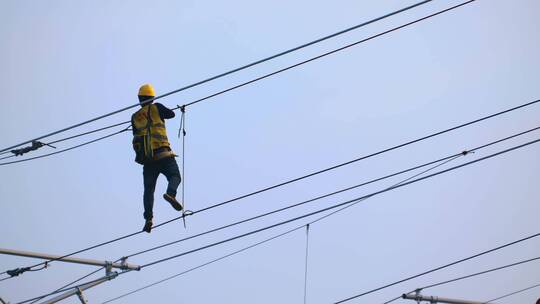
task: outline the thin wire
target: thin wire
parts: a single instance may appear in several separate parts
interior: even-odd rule
[[[16,157],[16,155],[12,155],[8,156],[0,158],[0,160],[8,159],[9,158]]]
[[[223,226],[185,238],[135,253],[127,256],[127,257],[131,257],[155,250],[204,235],[243,223],[279,212],[324,198],[369,184],[408,172],[446,160],[450,159],[463,154],[459,153],[404,170],[378,178],[350,187],[346,188],[324,195],[282,208],[247,219]],[[469,152],[473,152],[490,146],[540,129],[540,127],[536,127],[480,146],[470,149]],[[70,256],[115,242],[142,233],[142,231],[137,231],[137,232],[130,234],[105,242],[65,255],[57,259]],[[154,228],[173,222],[173,221],[181,219],[183,217],[178,217],[155,226]],[[29,266],[31,268],[46,264],[44,263],[53,261],[55,259]],[[5,270],[1,275],[7,273]]]
[[[306,226],[306,242],[305,265],[305,273],[304,296],[304,304],[307,302],[307,284],[308,262],[309,238],[309,228],[310,222],[308,224],[301,226],[295,228],[279,235],[273,237],[265,241],[261,242],[262,243],[267,241],[273,239],[280,237],[284,235],[300,229]],[[166,278],[151,284],[142,287],[114,298],[106,301],[101,304],[103,304],[111,302],[135,293],[151,287],[174,278],[180,275],[182,275],[192,270],[200,268],[209,264],[210,263],[205,263],[189,270]],[[255,247],[252,245],[238,251],[232,254],[229,254],[223,257],[213,260],[211,263],[215,262],[232,255],[250,248]],[[143,252],[147,252],[150,250],[146,250]]]
[[[69,140],[76,138],[94,133],[108,129],[130,123],[130,121],[123,121],[125,122],[118,123],[104,127],[96,129],[86,132],[67,137],[50,142],[47,144],[53,144]]]
[[[497,298],[495,298],[484,303],[487,303],[485,304],[498,300],[511,296],[517,294],[539,287],[540,287],[540,284],[536,284],[536,285],[531,286],[514,292],[501,296]]]
[[[445,268],[467,261],[486,254],[502,249],[521,242],[540,236],[540,232],[535,234],[510,243],[505,244],[489,250],[481,252],[472,256],[455,261],[421,273],[402,279],[368,291],[359,294],[334,303],[341,303],[376,292],[389,287],[408,281]]]
[[[393,185],[389,187],[389,189],[397,186],[425,173],[426,173],[450,162],[462,156],[464,156],[464,154],[460,154],[453,157],[443,162],[425,170],[410,177]],[[357,204],[363,201],[368,198],[365,198],[365,199],[357,201],[338,209],[315,220],[309,223],[312,224],[318,222],[331,216],[344,210],[356,205]]]
[[[431,288],[438,286],[443,285],[454,282],[484,274],[504,269],[512,267],[531,262],[535,261],[540,260],[540,257],[536,257],[534,258],[533,258],[517,262],[494,268],[483,271],[460,277],[448,280],[433,284],[425,286],[426,287],[418,288],[421,290]]]
[[[412,171],[422,167],[424,167],[440,161],[441,159],[435,161],[434,161],[394,173],[349,187],[342,189],[307,200],[281,208],[270,211],[259,215],[235,222],[197,234],[151,248],[128,255],[126,257],[132,257],[169,246],[175,244],[191,239],[195,238],[218,231],[261,218],[296,207],[325,198],[370,184],[379,181]],[[447,157],[442,159],[443,160],[447,159]],[[456,155],[450,156],[455,157]]]
[[[432,1],[433,0],[425,0],[403,8],[385,15],[373,19],[340,31],[287,50],[271,56],[253,62],[248,64],[208,78],[156,97],[148,100],[143,103],[143,105],[159,99],[203,84],[243,70],[290,53],[343,34],[379,21],[417,7]],[[126,107],[104,115],[99,116],[77,124],[41,136],[1,150],[0,151],[1,152],[32,142],[33,140],[37,140],[57,134],[104,118],[138,106],[142,103],[138,103],[133,105]]]
[[[308,261],[309,241],[309,230],[310,224],[306,224],[308,225],[305,225],[306,229],[306,239],[305,258],[305,265],[304,284],[304,304],[308,303],[307,302],[307,290],[308,270]]]
[[[469,125],[477,123],[514,110],[540,102],[540,99],[529,103],[503,111],[478,119],[441,131],[413,140],[361,157],[336,165],[317,171],[268,187],[231,199],[193,212],[193,214],[199,213],[245,198],[279,187],[307,178],[333,170],[350,164],[376,156],[400,148],[440,135],[452,131],[462,128]]]
[[[470,0],[457,5],[440,11],[427,16],[391,29],[347,45],[300,62],[282,69],[276,71],[251,80],[230,88],[208,96],[194,101],[189,103],[185,104],[185,106],[190,106],[222,94],[239,88],[244,86],[281,73],[286,71],[308,63],[322,58],[344,50],[382,36],[401,29],[412,25],[422,21],[436,16],[444,13],[458,8],[473,2],[477,0]]]
[[[473,277],[504,269],[535,261],[540,260],[540,257],[533,258],[498,267],[475,273],[469,275],[463,276],[449,280],[444,281],[413,290],[405,294],[409,294],[416,291],[420,291],[426,289],[454,282]],[[495,248],[476,255],[471,257],[472,258],[501,249],[507,247],[523,240],[527,240],[534,237],[537,237],[540,233],[533,235],[511,243],[501,246]],[[395,301],[403,297],[399,296],[394,298],[383,303],[383,304],[387,304]],[[502,298],[511,295],[509,294],[489,301],[484,303],[488,303]],[[446,264],[445,266],[436,268],[436,271],[447,267]],[[466,258],[468,259],[459,260],[459,263],[471,259],[471,258]],[[346,299],[335,303],[340,303],[344,301],[348,301],[350,299]],[[387,285],[386,284],[384,288],[396,285],[394,284],[391,285]],[[458,264],[455,262],[447,265],[453,265]],[[427,272],[423,274],[430,273]]]
[[[65,289],[74,284],[81,281],[86,278],[105,269],[105,267],[101,267],[89,273],[69,283],[62,286],[63,287],[58,288],[54,291],[53,292],[43,296],[29,300],[23,301],[24,302],[19,302],[19,304],[26,303],[32,301],[31,304],[33,304],[39,301],[44,298],[49,296],[60,292],[65,291]],[[118,259],[115,263],[119,261]]]
[[[84,146],[88,145],[95,142],[100,141],[102,140],[124,132],[128,130],[126,129],[122,129],[122,130],[103,136],[98,138],[72,147],[41,155],[33,157],[20,160],[6,162],[0,163],[0,166],[17,163],[29,161],[54,155],[65,152]]]
[[[434,17],[438,15],[457,8],[475,1],[477,0],[471,0],[460,4],[438,12],[405,24],[392,29],[367,38],[334,50],[312,58],[265,75],[232,87],[207,96],[175,108],[172,110],[176,110],[185,107],[190,106],[225,93],[242,87],[269,77],[308,63],[341,51],[376,38],[427,19]],[[41,139],[85,124],[123,111],[138,105],[142,105],[183,90],[181,89],[144,101],[146,102],[141,103],[101,116],[96,119],[90,120],[52,133],[39,137],[33,140]],[[10,149],[32,141],[28,141],[5,149]]]
[[[108,303],[113,301],[135,293],[156,285],[186,273],[192,270],[200,268],[210,263],[205,263],[192,269],[164,279],[137,289],[114,298],[104,302],[102,304]],[[305,273],[304,296],[304,304],[306,304],[307,300],[307,284],[308,262],[309,238],[309,223],[305,225],[306,229],[306,242],[305,265]],[[305,226],[300,226],[277,236],[271,238],[271,240],[297,230],[302,228]],[[227,255],[223,257],[212,261],[212,263],[227,257],[231,255]],[[248,248],[254,247],[253,245],[238,251],[239,252],[244,250]],[[143,252],[147,252],[150,250],[146,250]],[[164,246],[158,246],[161,248]]]
[[[182,179],[181,188],[182,196],[181,194],[182,203],[184,208],[183,211],[183,215],[182,219],[183,219],[184,228],[186,228],[186,220],[185,216],[187,208],[187,204],[185,200],[185,184],[186,180],[185,173],[185,142],[186,132],[185,128],[186,124],[186,115],[185,108],[183,108],[182,111],[182,124],[181,122],[182,130]]]
[[[135,290],[131,292],[129,292],[118,297],[112,299],[105,302],[103,303],[106,303],[119,299],[128,295],[132,294],[160,283],[171,279],[179,275],[184,274],[182,273],[167,278]],[[524,238],[514,242],[496,248],[491,251],[493,251],[521,242],[537,236],[540,235],[540,233],[538,233],[538,234]],[[297,230],[306,226],[306,231],[308,228],[309,223],[308,225],[304,225],[297,227],[291,231]],[[306,241],[306,262],[307,260],[307,250],[308,246],[307,239]],[[450,170],[454,170],[451,168],[447,170],[444,171],[447,172]],[[211,246],[212,245],[208,246],[203,247],[207,248]],[[386,303],[388,303],[394,301],[395,299],[393,300]],[[203,266],[200,266],[199,266],[195,268],[199,268]],[[412,182],[408,182],[410,183],[414,182],[413,180]],[[306,265],[306,270],[307,268],[307,263]],[[193,250],[190,252],[194,252]],[[184,254],[181,255],[185,255],[185,252]],[[478,256],[477,254],[475,257]],[[433,176],[435,175],[430,175]],[[197,251],[199,250],[194,250]],[[204,266],[205,264],[202,265]],[[307,274],[307,269],[306,272]],[[400,298],[395,298],[398,299]]]
[[[446,169],[397,185],[394,187],[388,188],[354,199],[350,200],[312,212],[290,219],[268,226],[261,228],[242,234],[195,249],[178,254],[165,258],[159,259],[155,261],[142,265],[141,269],[161,263],[189,254],[222,244],[241,238],[264,231],[317,214],[347,205],[357,201],[362,200],[368,197],[371,197],[390,191],[440,175],[445,173],[489,159],[536,143],[540,142],[540,138],[532,141],[500,151],[496,153],[485,156],[481,158]],[[358,295],[342,301],[341,302],[360,296]],[[435,271],[433,270],[423,274],[426,274]],[[442,269],[441,267],[436,270]]]
[[[397,296],[399,297],[394,298],[383,303],[384,304],[388,304],[393,302],[397,300],[402,298],[402,296]]]
[[[182,272],[168,277],[150,284],[113,298],[101,303],[102,304],[109,303],[119,299],[146,289],[162,283],[195,270],[224,259],[242,252],[265,243],[275,239],[291,233],[298,230],[304,227],[298,227],[293,229],[292,229],[269,238],[236,251],[230,253],[224,256],[215,259]]]
[[[16,304],[22,304],[37,300],[53,295],[58,293],[67,291],[78,288],[85,285],[96,282],[101,280],[103,278],[99,278],[94,280],[71,287],[63,288],[65,289],[60,289],[50,293],[43,295],[30,299],[23,301],[15,303]]]

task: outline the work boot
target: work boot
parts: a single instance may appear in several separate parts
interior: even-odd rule
[[[166,193],[163,196],[164,199],[169,202],[174,209],[178,211],[180,211],[184,208],[183,207],[181,203],[177,201],[175,197],[170,195]]]
[[[150,219],[146,220],[146,221],[142,231],[149,233],[150,233],[153,225],[152,219]]]

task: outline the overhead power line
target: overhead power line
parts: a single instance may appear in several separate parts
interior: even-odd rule
[[[230,224],[185,238],[155,247],[122,257],[121,259],[126,259],[141,254],[162,248],[188,240],[200,236],[236,225],[277,212],[322,198],[320,195],[318,198],[313,199],[270,212],[248,219]],[[32,302],[32,304],[40,300],[45,297],[55,293],[82,280],[95,273],[102,270],[103,268],[92,272],[68,284],[63,286],[49,294],[43,296]],[[457,158],[457,157],[466,155],[466,153],[462,152],[444,162],[413,176],[406,179],[399,183],[404,182],[426,172],[436,168],[449,161]],[[393,174],[389,175],[385,177],[373,180],[371,181],[373,182],[387,178],[435,163],[440,161],[435,161],[424,165],[419,166]],[[341,211],[347,207],[346,206],[307,224],[307,226],[337,212]],[[340,191],[334,192],[334,194],[356,188],[354,187],[350,187]],[[302,228],[300,227],[294,229],[289,232]],[[357,186],[368,184],[364,183]],[[283,235],[288,233],[284,233]]]
[[[540,138],[532,141],[503,150],[483,157],[475,160],[440,171],[384,189],[355,199],[350,200],[312,212],[287,220],[232,237],[227,239],[216,242],[184,252],[165,258],[160,259],[140,266],[141,270],[173,259],[203,250],[255,234],[280,226],[305,218],[362,200],[390,191],[422,181],[464,167],[519,149],[540,142]],[[475,255],[425,272],[378,288],[342,301],[342,302],[386,288],[417,277],[440,270],[471,259],[533,238],[539,236],[539,233],[533,235],[483,252]],[[129,270],[118,274],[121,275],[130,272]],[[21,304],[36,299],[32,299],[17,304]],[[296,229],[304,227],[304,223]]]
[[[419,288],[419,290],[422,290],[439,286],[444,285],[458,281],[481,275],[508,268],[540,260],[540,257],[534,257],[536,258],[532,258],[513,263],[498,267],[471,274],[448,280],[433,284],[429,285]]]
[[[232,253],[226,255],[219,258],[182,272],[168,277],[166,278],[144,286],[118,296],[101,303],[102,304],[109,303],[149,288],[167,281],[187,273],[223,259],[256,246],[261,243],[266,242],[298,230],[306,226],[301,226],[280,234],[264,241],[244,248]],[[421,288],[417,289],[418,291],[425,289],[473,277],[504,269],[539,260],[540,256],[535,258],[529,259],[495,268],[490,269],[454,279],[442,282]],[[521,290],[486,302],[487,303],[498,300],[504,297],[508,296],[534,288],[540,286],[540,284]],[[387,304],[402,298],[401,295],[383,304]]]
[[[203,84],[246,69],[296,51],[346,33],[379,21],[387,18],[423,5],[434,0],[426,0],[417,3],[387,14],[348,28],[312,41],[265,58],[258,60],[237,68],[228,71],[180,88],[148,100],[144,103],[148,103],[165,97]],[[139,103],[102,115],[73,125],[38,137],[4,149],[0,150],[0,153],[31,142],[35,140],[38,140],[70,130],[107,117],[111,116],[140,105]]]
[[[523,144],[506,149],[502,151],[485,156],[472,161],[443,170],[419,178],[388,188],[354,199],[350,200],[328,207],[321,209],[281,222],[232,237],[228,239],[217,242],[211,244],[165,258],[161,259],[142,265],[141,264],[141,269],[168,261],[176,258],[225,243],[264,231],[280,226],[317,214],[341,207],[355,202],[406,186],[458,169],[467,166],[519,149],[540,142],[540,138]]]
[[[461,156],[478,151],[485,148],[517,137],[540,129],[540,127],[536,127],[531,129],[511,135],[471,149],[419,165],[415,166],[374,179],[322,195],[280,208],[245,219],[228,224],[177,240],[156,246],[151,248],[127,255],[126,257],[130,258],[159,249],[160,249],[189,240],[212,233],[228,228],[242,224],[271,215],[310,203],[319,200],[326,198],[355,189],[377,182],[422,168],[435,164],[441,163],[420,173],[421,174],[425,173],[449,161]],[[417,174],[397,184],[408,181],[408,180],[416,177],[420,174]],[[337,210],[323,217],[326,217],[340,210]],[[343,207],[345,208],[353,204]]]
[[[304,227],[305,226],[300,226],[302,227],[297,227],[264,240],[240,249],[210,261],[189,269],[160,280],[129,292],[123,294],[114,298],[107,300],[101,304],[109,303],[146,289],[165,282],[198,269],[222,260],[245,251],[273,240],[296,231]]]
[[[190,239],[233,226],[242,223],[264,216],[286,209],[291,208],[303,203],[307,203],[315,200],[319,198],[315,198],[298,204],[293,205],[264,214],[231,224],[223,226],[201,233],[195,235],[190,237],[185,238],[162,245],[155,247],[122,257],[122,259],[130,258],[136,255],[142,254],[181,242]],[[30,304],[32,304],[42,299],[47,296],[51,295],[84,279],[103,269],[101,268],[90,273],[72,282],[65,285],[54,291],[50,294],[45,295],[35,300]],[[412,168],[409,170],[405,170],[397,173],[399,174],[407,172],[423,166]],[[424,171],[420,174],[436,168],[440,166],[440,164],[436,166]],[[151,286],[148,286],[127,294],[131,294],[138,291],[146,288]],[[463,155],[466,153],[461,153],[450,160],[451,160]],[[392,174],[387,176],[383,178],[389,178],[398,174]],[[343,208],[331,213],[330,215],[335,213],[344,209],[345,207]],[[323,218],[328,217],[326,215],[316,220],[317,221]],[[301,226],[290,231],[291,232],[301,228]],[[433,164],[435,162],[432,162],[425,165]],[[371,180],[374,182],[381,179]],[[349,187],[348,190],[355,188],[353,187]],[[167,281],[169,279],[166,279],[159,282]],[[287,234],[288,232],[280,235],[281,236]],[[222,258],[217,259],[213,261],[221,260]],[[309,227],[309,222],[305,228]],[[307,255],[306,257],[306,267],[307,265]],[[179,275],[168,278],[171,279]],[[232,255],[232,254],[224,256],[227,257]],[[122,296],[119,297],[114,299],[122,298]],[[443,163],[443,164],[449,161],[448,159],[447,161]],[[306,254],[307,252],[307,245],[306,247]],[[307,274],[307,267],[306,269],[306,276]],[[150,285],[153,286],[158,283]],[[417,177],[416,175],[411,178]],[[242,249],[237,252],[243,251]],[[194,269],[200,268],[199,266]],[[341,190],[346,191],[347,189]],[[409,179],[404,180],[403,182]],[[251,248],[252,246],[247,247]],[[338,193],[342,191],[336,192]],[[184,272],[180,274],[184,274]]]
[[[536,257],[517,262],[482,271],[467,275],[448,280],[418,288],[406,294],[410,294],[415,292],[419,292],[426,289],[448,284],[470,278],[509,268],[536,261],[540,260],[540,257]],[[401,295],[397,297],[383,303],[384,304],[388,304],[402,298]],[[485,303],[498,300],[504,297],[494,299]],[[505,295],[508,296],[510,295]]]
[[[489,250],[484,251],[474,255],[449,263],[415,275],[381,286],[345,299],[339,301],[334,303],[343,303],[353,299],[355,299],[387,288],[422,276],[444,269],[455,265],[475,258],[507,247],[511,246],[536,237],[540,236],[540,233],[537,233],[530,236],[505,244]]]
[[[49,153],[33,157],[17,160],[0,163],[0,166],[29,161],[42,158],[62,153],[82,147],[91,144],[108,138],[122,133],[126,131],[128,131],[128,129],[122,129],[122,130],[114,132],[104,136],[88,141],[82,143],[68,148]],[[80,135],[76,135],[75,137],[82,136]]]
[[[111,302],[156,285],[201,268],[219,261],[235,255],[268,242],[275,239],[279,238],[285,235],[289,234],[302,228],[303,227],[298,227],[279,234],[248,246],[232,252],[228,254],[212,260],[203,264],[196,266],[177,274],[171,276],[138,289],[106,301],[102,303],[107,303]],[[80,286],[87,284],[88,282],[79,285],[67,288],[65,286],[53,292],[37,297],[19,302],[14,304],[24,304],[33,301],[40,300],[58,293],[67,291]]]
[[[388,148],[336,165],[320,170],[283,182],[231,199],[207,207],[194,212],[192,213],[194,214],[202,212],[236,201],[286,185],[320,174],[366,159],[394,150],[443,134],[489,119],[526,107],[531,106],[540,102],[540,99],[511,108],[477,119],[440,131],[416,139]],[[62,258],[77,254],[109,244],[137,235],[143,232],[142,231],[138,231],[114,239],[91,246],[62,256]],[[165,225],[183,218],[184,217],[177,217],[154,226],[154,229]],[[30,266],[30,268],[38,267],[54,260],[50,260]],[[115,135],[113,134],[115,133],[107,135],[110,136]]]
[[[307,296],[307,270],[309,235],[309,225],[315,222],[327,217],[328,215],[322,217],[303,226],[298,227],[276,236],[259,243],[260,244],[272,239],[283,236],[287,234],[302,228],[306,226],[306,240],[305,275],[304,298],[304,302],[306,302]],[[135,290],[114,298],[105,302],[106,303],[116,300],[135,293],[164,282],[179,276],[188,272],[192,270],[200,268],[209,264],[208,262],[204,264],[191,269],[158,281]],[[243,251],[250,248],[255,246],[249,246],[232,253],[211,261],[211,263],[215,262]],[[426,172],[439,166],[438,165],[425,171]],[[401,182],[408,181],[409,177]],[[151,250],[146,250],[142,252],[147,252]],[[413,178],[418,175],[416,175],[411,178]],[[161,248],[165,246],[159,246]],[[338,211],[343,210],[339,209]],[[330,213],[334,214],[335,212]]]
[[[517,294],[522,293],[529,290],[539,287],[540,287],[540,284],[536,284],[534,285],[520,290],[510,293],[504,295],[493,299],[486,302],[484,303],[491,303],[495,301],[497,301],[504,298]]]
[[[301,62],[262,76],[240,84],[218,92],[196,100],[181,106],[176,107],[172,110],[177,110],[203,101],[217,96],[242,87],[288,70],[335,53],[368,41],[397,30],[438,15],[457,8],[466,4],[476,1],[477,0],[471,0],[463,3],[427,16],[408,23],[369,37],[345,46],[323,54]],[[41,139],[70,129],[68,128],[39,137],[38,139]],[[155,98],[147,100],[146,102],[150,102],[153,100],[167,96],[166,94]],[[14,162],[0,163],[0,165],[20,162],[25,160]],[[128,121],[115,124],[117,125],[130,122]],[[14,146],[15,147],[19,146],[27,142]],[[45,156],[54,155],[52,153]],[[106,117],[105,115],[100,118]],[[82,124],[78,124],[77,127]],[[127,109],[132,107],[128,107]],[[91,122],[89,121],[85,123]],[[108,126],[107,128],[112,126]],[[10,147],[9,149],[14,147]]]

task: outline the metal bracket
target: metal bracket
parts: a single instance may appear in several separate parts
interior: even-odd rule
[[[85,298],[83,294],[81,289],[77,287],[77,295],[82,304],[88,304],[88,302]]]
[[[114,264],[110,261],[105,261],[105,267],[106,275],[109,276],[112,274],[112,264]]]
[[[120,259],[120,264],[121,262],[122,268],[120,269],[124,270],[128,269],[127,265],[127,261],[128,257],[125,256]]]
[[[417,300],[416,299],[417,303],[418,304],[422,303],[421,302],[421,293],[422,289],[418,288],[419,289],[416,289],[414,293],[415,293],[415,296]]]

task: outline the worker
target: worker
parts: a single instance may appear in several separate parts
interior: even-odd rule
[[[144,211],[143,215],[145,220],[143,231],[150,233],[152,228],[154,195],[157,180],[160,173],[166,176],[168,182],[168,186],[166,192],[163,197],[175,210],[180,211],[183,209],[182,203],[176,200],[177,189],[181,181],[181,177],[177,163],[175,159],[176,156],[171,149],[167,136],[164,120],[174,118],[175,114],[172,110],[159,103],[152,103],[155,96],[154,88],[149,84],[145,84],[140,87],[138,94],[138,98],[142,108],[132,115],[131,122],[133,133],[133,148],[136,154],[135,162],[143,165],[143,170],[144,192],[143,197]]]

